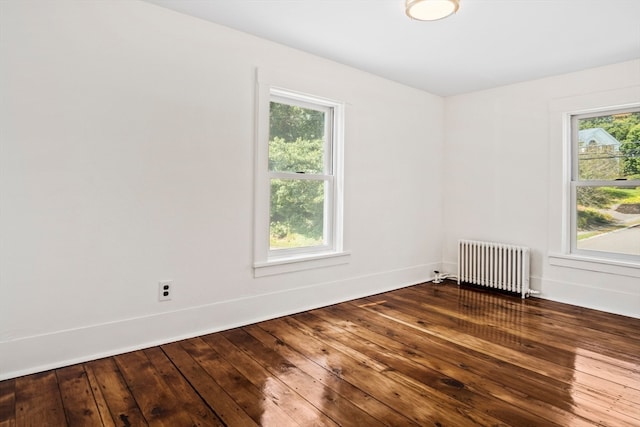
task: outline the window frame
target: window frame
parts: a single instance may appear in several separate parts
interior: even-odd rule
[[[308,254],[323,252],[335,252],[336,239],[334,227],[336,213],[334,208],[335,202],[336,178],[334,173],[336,160],[334,153],[334,142],[337,136],[335,126],[335,104],[324,100],[317,102],[310,101],[309,96],[282,90],[278,88],[271,88],[269,104],[273,102],[325,112],[323,159],[323,173],[305,173],[268,171],[269,177],[269,186],[274,179],[288,180],[324,181],[323,226],[323,245],[303,247],[272,249],[269,244],[268,258],[273,260],[282,259]]]
[[[578,248],[578,235],[577,224],[578,220],[577,197],[578,188],[589,187],[620,187],[632,185],[640,186],[640,180],[594,179],[579,179],[579,156],[580,150],[578,132],[578,120],[613,115],[623,113],[640,112],[640,103],[622,106],[612,107],[605,107],[566,114],[570,155],[570,160],[568,182],[568,190],[569,196],[567,200],[568,204],[566,208],[569,215],[568,246],[569,254],[581,257],[605,259],[615,262],[624,262],[640,263],[640,256],[631,254]]]
[[[344,103],[262,81],[258,78],[256,86],[256,128],[254,232],[254,276],[259,277],[347,263],[350,255],[343,248],[343,201]],[[272,101],[326,112],[325,117],[325,131],[324,174],[282,172],[271,171],[269,167],[269,139],[270,105]],[[278,249],[270,249],[270,238],[271,182],[273,179],[324,180],[324,186],[323,245],[305,247]]]

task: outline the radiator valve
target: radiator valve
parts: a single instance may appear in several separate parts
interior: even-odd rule
[[[438,271],[434,271],[435,277],[433,283],[434,283],[438,284],[443,282],[443,280],[448,279],[457,279],[457,276],[452,274],[442,273]]]

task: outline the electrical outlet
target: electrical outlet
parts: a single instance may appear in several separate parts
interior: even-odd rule
[[[163,280],[158,283],[158,301],[168,301],[172,299],[173,289],[173,280]]]

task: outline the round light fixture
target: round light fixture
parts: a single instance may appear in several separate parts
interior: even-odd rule
[[[442,19],[456,12],[459,7],[459,0],[406,0],[406,13],[410,18],[423,21],[432,21]]]

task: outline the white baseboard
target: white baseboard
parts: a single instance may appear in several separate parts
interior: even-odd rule
[[[532,276],[530,280],[530,285],[531,289],[541,292],[534,297],[536,297],[578,306],[636,318],[640,318],[640,294],[636,293],[631,293],[598,287],[591,287],[586,285]],[[457,263],[453,262],[445,262],[441,265],[444,273],[457,273]]]
[[[582,307],[635,318],[640,318],[640,294],[596,287],[591,287],[586,285],[554,280],[537,278],[532,278],[532,288],[540,290],[540,294],[535,296],[541,298]]]
[[[57,332],[0,342],[0,380],[11,378],[88,361],[233,328],[379,293],[433,280],[433,270],[439,267],[440,263],[430,263],[412,267],[278,292],[219,302],[186,309]]]

